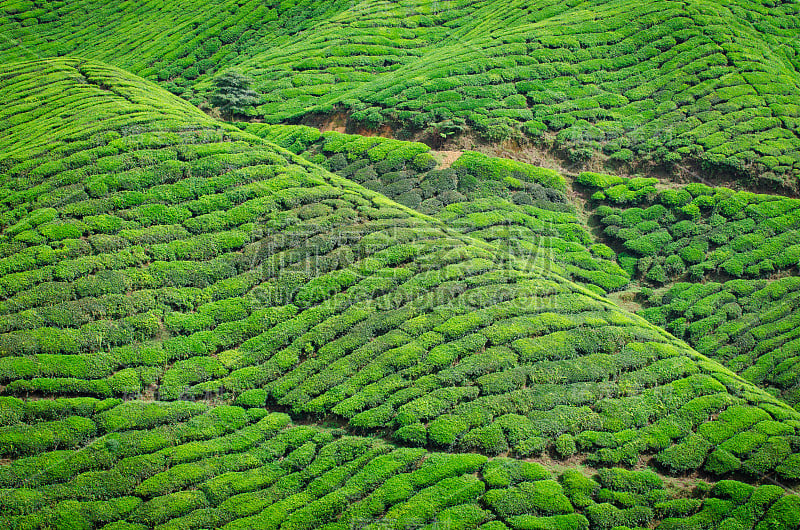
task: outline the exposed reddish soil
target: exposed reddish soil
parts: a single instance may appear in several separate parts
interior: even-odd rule
[[[452,163],[456,160],[463,154],[463,150],[443,150],[441,151],[433,151],[433,155],[439,162],[439,169],[446,169],[451,167]]]
[[[739,175],[720,173],[712,174],[701,169],[699,160],[684,160],[668,168],[646,162],[635,164],[615,163],[602,153],[597,153],[588,161],[576,162],[569,160],[565,153],[555,147],[555,134],[547,132],[541,140],[535,142],[522,136],[510,138],[498,143],[484,140],[472,131],[467,130],[464,134],[442,138],[421,130],[410,137],[398,138],[396,130],[388,122],[376,130],[360,127],[349,120],[349,112],[339,111],[329,114],[310,114],[303,117],[301,123],[325,131],[334,131],[365,136],[377,136],[421,142],[440,152],[450,152],[473,150],[489,155],[511,159],[555,170],[568,177],[583,171],[592,171],[627,176],[653,176],[659,179],[658,189],[674,188],[693,182],[701,182],[713,187],[721,187],[767,194],[775,194],[796,198],[800,197],[800,191],[790,183],[777,187],[746,179]]]

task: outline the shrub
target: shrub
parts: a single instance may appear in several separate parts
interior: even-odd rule
[[[239,407],[224,405],[218,405],[204,413],[191,417],[182,424],[175,427],[176,437],[181,441],[209,439],[224,435],[242,428],[249,422],[251,417],[246,410]]]
[[[546,187],[562,191],[565,191],[565,182],[562,176],[553,171],[506,159],[494,158],[472,151],[466,151],[450,167],[455,170],[464,169],[479,180],[490,180],[501,181],[506,177],[514,175],[529,182],[538,183]],[[459,191],[461,191],[461,183],[459,183]]]
[[[498,454],[509,450],[505,435],[500,425],[495,422],[487,426],[475,428],[467,433],[463,438],[460,445],[465,448],[474,449],[484,453],[493,454]]]
[[[668,279],[667,273],[660,263],[656,263],[651,267],[650,267],[645,276],[649,281],[659,284],[667,283]]]
[[[467,432],[469,426],[461,417],[452,415],[442,415],[430,422],[428,429],[428,437],[433,444],[445,447],[452,447],[460,436]]]
[[[593,503],[593,498],[600,488],[599,484],[576,470],[566,470],[561,476],[560,481],[565,493],[573,504],[579,508],[583,508]]]
[[[697,434],[693,434],[688,436],[678,444],[661,451],[655,458],[658,462],[668,468],[671,472],[678,473],[701,467],[712,447],[711,443],[701,436]]]
[[[604,189],[620,184],[624,182],[624,178],[620,176],[587,172],[583,172],[578,175],[575,181],[582,185]]]
[[[589,530],[590,525],[585,516],[578,514],[570,514],[568,515],[556,515],[548,517],[539,517],[528,515],[513,516],[508,518],[508,523],[516,530]]]
[[[485,502],[499,515],[504,518],[515,515],[531,514],[542,515],[568,514],[573,512],[573,508],[568,499],[563,493],[561,485],[551,480],[541,480],[534,482],[522,482],[517,486],[507,489],[491,489],[484,496]]]
[[[404,426],[396,430],[393,436],[398,440],[409,444],[413,446],[422,446],[426,445],[428,438],[428,433],[425,426],[421,423],[412,423],[412,424]]]
[[[70,498],[81,500],[104,500],[132,493],[133,486],[135,485],[135,480],[133,476],[124,476],[116,469],[104,471],[92,471],[83,473],[79,475],[67,485],[66,496]]]
[[[427,171],[436,167],[437,163],[434,157],[429,153],[420,153],[413,158],[412,162],[412,166],[415,170],[419,172],[423,172]]]
[[[599,475],[600,481],[602,485],[612,490],[630,492],[640,494],[646,494],[656,490],[662,489],[663,485],[661,478],[656,474],[650,471],[633,471],[617,468],[600,470]]]
[[[142,504],[135,510],[131,516],[132,520],[152,527],[158,524],[163,523],[171,519],[183,516],[196,509],[206,507],[208,502],[205,496],[202,492],[194,490],[195,491],[183,491],[155,498]]]
[[[613,505],[608,503],[589,505],[585,510],[585,514],[593,528],[604,529],[610,530],[615,527],[630,527],[647,526],[653,517],[653,512],[649,507],[643,506],[637,506],[626,509],[620,509]]]
[[[684,189],[678,190],[669,189],[667,190],[663,190],[658,196],[658,201],[668,207],[680,207],[689,203],[692,199],[692,195]]]
[[[135,491],[140,497],[151,497],[169,493],[192,486],[212,476],[231,471],[238,471],[259,465],[260,461],[250,453],[235,453],[205,459],[199,462],[186,463],[173,466],[166,471],[154,474],[138,485]]]
[[[796,479],[800,478],[800,455],[794,454],[790,456],[776,468],[777,473],[782,477],[789,479]]]
[[[493,458],[487,462],[483,469],[484,482],[491,488],[508,487],[524,481],[528,482],[532,481],[536,481],[549,478],[550,474],[544,467],[537,463],[527,462],[509,458]]]
[[[92,420],[78,416],[71,416],[62,420],[36,423],[31,425],[25,424],[16,424],[0,428],[0,454],[14,456],[39,453],[48,450],[58,448],[71,448],[85,441],[96,433],[96,426]]]
[[[385,519],[392,521],[395,526],[402,527],[429,520],[438,512],[449,506],[456,506],[476,499],[484,490],[484,485],[478,478],[470,475],[445,478],[434,485],[424,489],[403,503],[396,504],[386,512]]]
[[[692,264],[698,263],[702,262],[705,258],[705,253],[702,249],[697,247],[698,246],[690,245],[680,250],[679,257],[686,262]]]
[[[563,458],[567,458],[575,454],[576,450],[576,446],[574,438],[570,434],[566,433],[561,435],[556,439],[555,446],[557,453]]]
[[[419,468],[412,473],[409,479],[415,487],[432,484],[446,477],[451,477],[476,472],[482,468],[488,459],[484,455],[470,454],[429,453],[427,458],[423,461]]]
[[[702,501],[698,499],[680,498],[657,503],[653,506],[656,517],[660,518],[689,516],[697,512],[702,505]]]
[[[800,498],[796,495],[787,495],[778,500],[769,508],[761,521],[756,527],[757,530],[764,530],[772,528],[780,528],[793,529],[800,528]]]
[[[624,242],[624,246],[628,249],[638,253],[643,256],[654,256],[659,253],[662,248],[673,240],[668,231],[662,229],[635,239],[630,239]]]
[[[183,401],[168,403],[147,403],[139,401],[129,401],[99,415],[97,424],[106,432],[135,428],[142,429],[151,428],[159,424],[180,422],[208,410],[208,406],[202,403],[187,402]]]
[[[713,488],[712,493],[718,497],[724,499],[730,499],[736,504],[744,504],[756,488],[754,486],[734,480],[720,480]]]
[[[447,508],[441,511],[435,516],[436,524],[441,525],[447,528],[473,528],[482,523],[491,517],[490,512],[482,509],[477,504],[463,504]]]
[[[764,474],[771,471],[788,457],[791,452],[789,443],[784,436],[772,436],[747,459],[742,466],[745,471],[751,474]]]
[[[704,467],[706,470],[719,475],[723,475],[735,471],[741,467],[742,463],[738,458],[722,448],[718,448],[710,454]]]

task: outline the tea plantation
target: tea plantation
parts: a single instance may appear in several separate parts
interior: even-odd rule
[[[794,312],[797,302],[799,285],[797,275],[774,280],[732,280],[725,283],[710,282],[702,285],[679,282],[664,292],[656,292],[648,304],[653,306],[639,313],[650,321],[664,326],[675,335],[686,339],[700,351],[720,361],[747,379],[778,393],[787,401],[795,406],[800,402],[799,371],[797,344],[798,326]]]
[[[765,529],[798,527],[799,498],[774,485],[754,486],[728,479],[696,490],[694,498],[672,498],[660,477],[653,472],[608,468],[590,476],[571,469],[556,475],[538,463],[479,455],[430,452],[423,449],[397,447],[378,439],[346,435],[342,430],[291,424],[289,416],[260,409],[223,406],[207,409],[132,402],[105,409],[99,402],[84,409],[84,421],[97,423],[99,435],[79,451],[59,450],[19,459],[2,468],[0,483],[5,488],[0,499],[4,528],[32,528],[179,529],[184,528],[267,529],[435,528],[439,525],[490,530],[639,528],[660,520],[660,528],[696,528],[725,527]]]
[[[245,112],[275,124],[343,113],[352,126],[377,129],[384,126],[410,134],[424,131],[434,139],[470,132],[492,142],[526,137],[579,164],[592,157],[635,167],[666,166],[688,161],[710,170],[757,179],[770,186],[796,189],[800,162],[800,42],[798,28],[800,6],[794,1],[635,2],[628,0],[597,2],[466,0],[266,1],[245,0],[212,2],[159,0],[145,4],[130,2],[7,0],[0,3],[0,59],[5,62],[71,55],[106,61],[153,80],[196,105],[207,102],[215,76],[234,65],[255,78],[261,103]]]
[[[592,191],[596,215],[610,240],[622,246],[618,259],[629,273],[656,290],[645,287],[641,301],[648,307],[639,314],[684,339],[699,351],[720,361],[747,379],[765,387],[795,405],[799,402],[795,347],[797,325],[794,312],[800,256],[800,201],[784,197],[715,188],[699,183],[664,190],[656,179],[638,178],[630,179],[594,173],[582,173],[576,180]]]
[[[306,126],[246,124],[245,130],[293,151],[341,176],[348,178],[420,212],[437,218],[461,232],[494,244],[506,254],[537,261],[539,265],[556,270],[562,276],[600,288],[602,292],[619,289],[629,283],[629,276],[615,261],[614,252],[605,245],[594,243],[586,226],[579,221],[575,207],[567,200],[565,179],[553,171],[510,160],[490,157],[473,152],[464,153],[448,168],[442,169],[427,145],[376,137],[366,137],[330,132],[323,133]]]
[[[782,272],[795,272],[800,262],[800,200],[778,196],[711,187],[701,182],[675,188],[659,189],[658,178],[628,178],[587,172],[579,175],[576,181],[594,192],[591,199],[598,204],[596,212],[605,234],[620,243],[624,249],[618,258],[630,274],[638,273],[653,285],[661,285],[677,278],[687,277],[694,281],[721,278],[759,278]]]
[[[779,399],[603,296],[630,281],[610,248],[595,242],[566,195],[567,182],[556,172],[469,152],[443,170],[425,145],[266,125],[234,126],[217,122],[161,88],[113,67],[80,58],[11,63],[0,67],[2,182],[0,189],[0,513],[3,528],[403,528],[417,526],[497,529],[562,528],[798,528],[798,497],[782,487],[800,480],[800,414]],[[689,489],[674,488],[671,477],[701,472],[712,484],[690,478]],[[665,322],[680,307],[663,305]]]

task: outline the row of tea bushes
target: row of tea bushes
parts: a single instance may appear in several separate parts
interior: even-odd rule
[[[659,285],[685,277],[695,281],[712,278],[756,278],[768,276],[778,271],[795,271],[800,261],[800,202],[796,199],[712,187],[696,182],[676,189],[657,189],[658,180],[651,178],[626,178],[587,172],[579,175],[576,182],[596,191],[591,197],[600,203],[596,211],[606,235],[620,243],[627,251],[619,256],[621,264],[632,274],[637,274],[651,284]]]

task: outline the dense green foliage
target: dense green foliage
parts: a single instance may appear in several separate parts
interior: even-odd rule
[[[662,289],[643,293],[642,301],[647,307],[639,314],[688,342],[700,352],[718,360],[750,381],[768,388],[793,404],[800,402],[796,345],[798,324],[795,312],[800,258],[800,200],[777,196],[740,192],[694,183],[674,189],[658,189],[656,179],[629,178],[583,172],[576,181],[596,191],[593,196],[597,215],[606,235],[626,249],[619,256],[620,263],[645,283],[654,286],[667,285]]]
[[[293,425],[287,415],[256,408],[219,407],[195,411],[193,418],[169,418],[145,433],[132,425],[122,430],[102,428],[84,449],[51,451],[20,459],[0,468],[0,523],[5,528],[153,528],[297,529],[402,528],[427,524],[469,529],[504,529],[609,530],[623,526],[634,528],[661,522],[658,528],[709,528],[713,525],[738,523],[737,528],[798,529],[800,499],[775,486],[755,487],[731,480],[721,481],[709,493],[695,492],[695,498],[671,497],[658,474],[608,467],[591,478],[574,469],[555,475],[539,464],[506,458],[429,452],[423,449],[399,448],[375,438],[347,436],[342,430]],[[102,426],[108,413],[96,413],[90,417]],[[135,420],[139,415],[130,408],[124,414]]]
[[[652,322],[664,326],[675,335],[687,339],[698,351],[718,360],[747,379],[761,386],[773,389],[794,406],[800,403],[799,370],[800,355],[798,335],[800,331],[796,309],[800,300],[800,278],[793,276],[774,280],[733,280],[723,284],[714,282],[702,284],[677,283],[666,290],[654,293],[647,302],[650,307],[639,313]]]
[[[704,184],[694,183],[675,189],[658,189],[656,178],[627,178],[591,173],[581,173],[576,182],[592,189],[601,188],[592,195],[593,200],[602,204],[595,210],[606,235],[622,244],[626,251],[619,259],[632,275],[636,273],[651,284],[660,285],[679,278],[687,278],[692,280],[766,277],[778,271],[797,272],[800,261],[800,200],[770,195],[710,187]]]
[[[449,523],[452,527],[605,529],[644,526],[689,515],[699,525],[727,518],[744,528],[797,527],[797,499],[780,488],[751,490],[731,481],[696,500],[670,497],[654,472],[604,468],[593,478],[568,472],[557,475],[522,458],[550,454],[603,467],[633,466],[649,456],[664,474],[704,470],[720,479],[732,473],[790,481],[798,480],[800,413],[642,318],[625,311],[593,289],[571,282],[566,258],[549,267],[535,256],[509,252],[498,238],[475,229],[491,226],[491,212],[505,207],[535,247],[539,236],[563,242],[573,230],[578,253],[592,251],[613,265],[612,251],[588,246],[587,232],[563,198],[564,181],[558,174],[469,152],[455,163],[455,177],[498,191],[447,205],[427,216],[234,126],[219,123],[153,85],[116,68],[66,58],[1,66],[0,113],[0,169],[0,458],[0,526],[106,528],[347,528]],[[421,190],[436,164],[424,145],[332,135],[321,137],[303,128],[291,140],[303,154],[313,144],[335,154],[309,153],[309,157],[337,172],[364,157],[410,164]],[[296,423],[326,419],[342,426],[336,430]],[[533,204],[513,201],[518,192],[527,193]]]
[[[131,2],[100,3],[90,0],[63,2],[6,0],[0,4],[0,57],[3,61],[72,55],[107,61],[155,81],[198,104],[213,91],[213,76],[234,65],[256,79],[262,102],[254,113],[276,124],[318,113],[347,112],[351,123],[375,129],[386,123],[445,137],[468,128],[495,142],[520,133],[543,140],[578,162],[601,150],[617,162],[642,161],[667,165],[686,158],[702,161],[708,169],[747,173],[773,185],[795,186],[800,164],[800,106],[800,53],[797,3],[744,0],[704,3],[609,1],[598,3],[460,0],[386,2],[379,0],[278,1],[156,2],[143,7]]]
[[[579,222],[575,208],[566,199],[564,178],[553,171],[514,161],[486,156],[475,152],[465,152],[447,169],[440,168],[427,145],[375,137],[367,138],[333,132],[323,133],[309,127],[255,124],[246,124],[243,128],[322,165],[336,174],[350,179],[416,210],[444,221],[450,228],[491,243],[510,256],[523,257],[568,278],[609,291],[619,289],[628,283],[629,277],[614,260],[614,252],[603,244],[595,245],[586,227]]]
[[[215,91],[210,98],[210,103],[219,109],[222,115],[229,118],[239,114],[243,114],[247,112],[249,108],[255,105],[259,100],[257,93],[250,88],[252,84],[252,79],[243,75],[239,72],[234,70],[229,70],[215,79]]]

